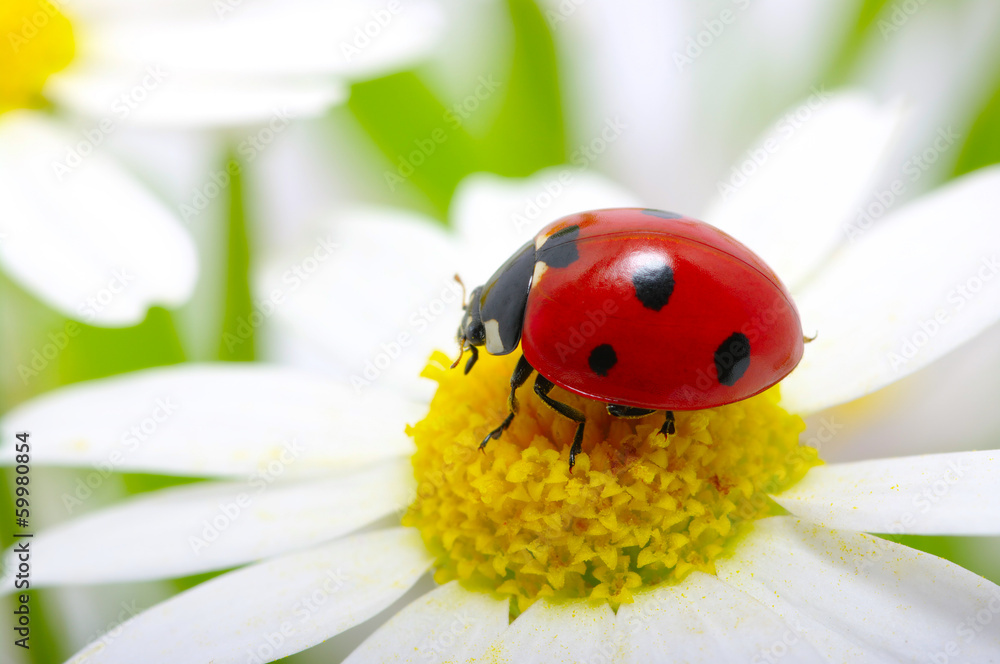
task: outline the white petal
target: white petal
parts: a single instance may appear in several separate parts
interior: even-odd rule
[[[621,606],[616,617],[618,630],[626,638],[622,662],[640,664],[668,659],[673,662],[699,663],[766,661],[764,655],[776,659],[791,654],[794,663],[826,662],[781,618],[749,596],[708,574],[694,571],[680,585],[663,587],[649,593],[637,595],[634,603]]]
[[[413,475],[408,460],[396,460],[353,473],[330,478],[280,482],[283,466],[276,465],[273,472],[256,475],[245,483],[205,483],[154,492],[35,534],[31,544],[33,561],[38,564],[31,583],[40,586],[101,583],[178,577],[240,565],[333,539],[404,507],[413,499]],[[8,575],[16,569],[14,554],[7,552]]]
[[[609,606],[604,602],[592,604],[584,601],[553,602],[543,599],[535,603],[515,620],[493,643],[477,661],[497,664],[502,663],[530,664],[535,662],[572,664],[595,661],[614,661],[617,647],[614,639],[615,617]]]
[[[473,174],[462,180],[456,191],[452,205],[452,224],[475,261],[466,267],[463,276],[469,284],[480,285],[516,250],[535,235],[544,226],[568,214],[595,209],[641,206],[635,196],[606,178],[574,166],[565,165],[552,167],[538,172],[528,178],[507,178],[487,173]]]
[[[790,489],[772,498],[795,515],[826,527],[879,533],[912,534],[1000,535],[1000,450],[881,459],[816,467]]]
[[[995,447],[1000,439],[1000,409],[996,409],[996,395],[1000,393],[1000,373],[996,369],[1000,364],[1000,324],[994,326],[950,353],[945,361],[934,363],[867,397],[814,415],[810,419],[817,432],[825,426],[829,434],[836,433],[836,442],[824,447],[821,454],[827,462],[857,461],[872,458],[874,449],[882,457],[987,449]],[[938,412],[940,417],[915,417],[914,413]]]
[[[4,440],[0,463],[13,463],[13,432],[30,431],[34,442],[32,463],[56,465],[92,465],[99,471],[151,471],[167,474],[245,477],[255,472],[265,472],[272,461],[293,458],[285,473],[308,473],[359,465],[384,458],[411,453],[413,447],[404,434],[405,424],[421,418],[427,407],[374,389],[360,399],[344,386],[306,373],[259,364],[186,365],[152,369],[65,387],[30,401],[9,412],[2,421]]]
[[[817,92],[782,114],[778,121],[719,181],[720,194],[703,215],[704,220],[726,231],[758,253],[792,289],[844,240],[844,226],[852,220],[868,191],[901,116],[899,106],[880,107],[862,94]]]
[[[150,304],[178,305],[187,299],[193,288],[197,272],[195,246],[175,215],[96,146],[104,137],[97,128],[91,134],[74,135],[36,112],[11,112],[0,118],[0,197],[5,205],[0,221],[0,264],[14,279],[68,317],[100,325],[132,325],[143,319]]]
[[[379,628],[345,660],[344,664],[442,661],[463,662],[485,651],[490,642],[508,627],[508,600],[498,600],[486,593],[466,591],[456,581],[452,581],[414,601]]]
[[[910,110],[904,130],[888,156],[881,180],[866,205],[873,217],[881,216],[887,208],[907,200],[948,179],[968,138],[969,125],[958,122],[959,132],[953,132],[953,124],[970,111],[968,91],[992,89],[996,84],[977,66],[994,46],[1000,15],[1000,6],[995,3],[926,3],[920,11],[908,16],[905,29],[867,37],[854,67],[852,79],[883,99],[904,98]],[[957,30],[962,34],[962,48],[956,48],[953,37]],[[877,23],[880,32],[890,23]],[[955,75],[967,71],[969,76]]]
[[[121,122],[176,126],[236,125],[268,121],[280,123],[290,117],[314,116],[345,99],[349,79],[379,75],[407,65],[425,54],[436,41],[442,24],[441,11],[433,0],[421,0],[388,6],[367,0],[331,3],[320,0],[266,0],[241,4],[149,3],[111,7],[70,7],[77,10],[78,53],[72,66],[48,80],[45,93],[52,99],[84,115],[114,124]]]
[[[567,113],[568,142],[572,160],[611,173],[643,195],[644,204],[681,212],[693,213],[695,201],[703,201],[707,173],[713,173],[714,160],[705,158],[716,143],[705,140],[701,130],[712,106],[698,104],[699,80],[689,69],[681,71],[676,63],[695,24],[698,8],[692,3],[658,2],[632,2],[624,12],[619,4],[547,0],[541,5],[554,24],[553,34],[560,52],[570,55],[559,59],[560,85]],[[713,88],[729,79],[713,80]]]
[[[733,556],[716,561],[719,578],[748,594],[780,615],[830,661],[899,662],[965,661],[982,662],[1000,660],[1000,631],[995,628],[1000,608],[1000,587],[947,561],[873,536],[830,530],[788,517],[774,517],[757,522],[748,537],[739,543]]]
[[[414,529],[392,529],[356,536],[305,552],[288,555],[220,576],[158,605],[122,624],[119,634],[94,642],[77,653],[70,662],[82,664],[149,662],[224,662],[272,661],[315,645],[373,616],[404,594],[430,566],[431,559]]]
[[[318,231],[313,244],[272,260],[259,281],[260,293],[280,293],[282,303],[274,318],[283,333],[295,333],[327,354],[336,370],[335,376],[358,387],[363,393],[375,387],[412,393],[433,348],[456,349],[455,334],[461,315],[461,288],[452,278],[459,269],[459,247],[450,235],[428,218],[387,209],[358,209],[348,212],[342,221],[333,220]],[[335,244],[332,250],[323,252],[323,246]]]
[[[209,7],[204,4],[142,3],[140,11],[128,6],[82,21],[83,38],[79,57],[99,62],[157,64],[172,72],[196,71],[217,74],[222,85],[231,76],[372,75],[408,65],[429,49],[443,24],[439,4],[430,0],[412,0],[397,4],[395,12],[376,0],[349,0],[333,3],[322,0],[265,0],[237,5],[220,4]]]
[[[178,127],[205,127],[267,123],[268,127],[240,136],[246,151],[271,142],[274,133],[281,132],[296,118],[317,116],[347,98],[347,84],[337,79],[314,77],[291,80],[279,78],[258,78],[233,75],[225,78],[171,71],[159,65],[90,66],[83,62],[54,76],[47,83],[46,94],[54,101],[90,118],[93,124],[105,123],[109,126],[148,125]]]
[[[806,347],[803,361],[783,384],[784,406],[804,414],[862,396],[921,368],[996,323],[1000,315],[1000,224],[995,223],[1000,210],[1000,167],[990,167],[963,177],[886,218],[842,250],[796,296],[805,330],[818,332],[818,338]]]

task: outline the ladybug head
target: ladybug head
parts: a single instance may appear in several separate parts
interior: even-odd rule
[[[469,350],[473,355],[466,367],[467,374],[477,359],[477,347],[484,346],[488,353],[494,355],[504,355],[512,352],[518,348],[535,262],[535,246],[533,240],[526,243],[505,262],[483,286],[478,287],[471,292],[457,335],[462,351]]]
[[[465,307],[465,311],[458,332],[458,338],[463,344],[467,343],[471,346],[480,346],[484,344],[486,332],[481,316],[480,299],[483,287],[479,286],[471,291],[469,302]]]
[[[465,367],[465,374],[469,373],[478,358],[477,346],[482,346],[485,342],[486,330],[481,318],[481,307],[480,298],[483,287],[479,286],[473,290],[468,304],[462,304],[465,311],[457,333],[457,337],[460,347],[460,355],[452,365],[452,369],[457,366],[466,350],[471,351],[471,356]]]

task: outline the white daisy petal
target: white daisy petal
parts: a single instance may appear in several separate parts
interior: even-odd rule
[[[274,318],[280,324],[326,355],[335,377],[349,383],[363,394],[372,388],[394,389],[396,393],[417,394],[416,379],[434,348],[456,349],[455,333],[461,314],[462,289],[453,277],[459,269],[459,247],[445,230],[427,218],[390,209],[359,209],[343,222],[332,221],[318,232],[313,244],[293,254],[271,260],[258,285],[261,293],[280,293],[281,305]],[[325,246],[332,246],[329,252],[316,253]]]
[[[303,372],[258,364],[233,364],[207,365],[190,364],[153,369],[64,387],[28,402],[9,412],[0,425],[4,438],[0,463],[12,464],[14,432],[29,431],[33,437],[33,464],[94,466],[99,471],[151,471],[164,474],[245,477],[257,471],[264,472],[271,461],[293,458],[284,471],[289,474],[338,469],[411,453],[412,445],[403,432],[406,424],[421,418],[427,406],[372,389],[359,399],[347,387]]]
[[[719,182],[720,194],[703,215],[704,220],[731,234],[759,254],[792,288],[815,268],[844,239],[844,224],[853,219],[870,186],[901,116],[899,106],[880,107],[866,97],[855,93],[829,93],[818,91],[788,111]]]
[[[45,93],[61,104],[93,118],[170,126],[203,126],[260,122],[274,116],[313,116],[344,100],[350,79],[375,76],[405,65],[424,55],[436,41],[443,21],[439,6],[432,0],[387,4],[368,0],[331,3],[320,0],[266,0],[236,5],[218,3],[209,7],[202,3],[142,3],[140,12],[134,6],[66,8],[81,11],[75,22],[80,34],[78,53],[72,66],[49,79]]]
[[[32,541],[32,558],[38,565],[31,582],[39,586],[117,582],[177,577],[240,565],[333,539],[405,507],[413,496],[413,476],[408,460],[395,460],[346,475],[294,482],[279,482],[284,467],[277,465],[272,473],[255,474],[247,483],[206,483],[158,491],[82,517],[35,535]],[[12,553],[8,552],[8,575],[17,570]],[[13,588],[12,582],[1,587]]]
[[[803,360],[783,384],[783,405],[800,413],[809,413],[862,396],[911,373],[947,353],[1000,319],[1000,225],[995,222],[1000,210],[1000,167],[990,167],[963,177],[888,217],[841,251],[795,297],[806,332],[817,331],[818,338],[807,346]]]
[[[574,166],[567,165],[551,167],[538,172],[528,178],[508,178],[486,173],[473,174],[464,179],[456,190],[452,206],[452,225],[467,244],[475,262],[465,266],[468,283],[475,285],[485,282],[508,257],[547,224],[569,214],[593,209],[641,206],[637,197],[606,178]]]
[[[889,457],[995,448],[1000,440],[1000,409],[996,409],[996,396],[1000,391],[1000,325],[996,325],[949,353],[946,361],[936,362],[865,399],[821,412],[809,419],[815,420],[813,432],[825,427],[830,434],[837,433],[837,442],[822,449],[825,460],[838,462],[870,459],[875,449],[880,457]],[[942,417],[916,417],[914,413],[934,413],[947,414]]]
[[[662,660],[666,657],[675,662],[699,663],[767,661],[768,656],[777,659],[790,654],[793,662],[825,664],[825,660],[782,619],[752,598],[709,574],[694,572],[679,585],[663,587],[649,593],[637,595],[634,603],[621,606],[616,616],[618,631],[626,637],[622,662],[640,664]]]
[[[961,661],[984,662],[1000,660],[1000,631],[995,628],[1000,609],[1000,587],[947,561],[870,535],[830,530],[789,517],[774,517],[755,522],[753,531],[738,544],[732,557],[716,560],[719,578],[748,594],[777,613],[830,661],[901,662]]]
[[[243,663],[249,660],[271,661],[308,648],[374,616],[404,594],[430,566],[432,561],[415,530],[398,528],[355,536],[309,551],[283,556],[215,578],[156,606],[121,625],[118,635],[91,643],[69,660],[75,664],[110,664],[140,662],[186,662]]]
[[[78,113],[113,125],[151,125],[177,127],[202,127],[267,123],[272,132],[282,132],[291,120],[318,115],[347,98],[347,84],[341,81],[315,77],[297,80],[272,79],[232,76],[222,84],[212,76],[173,72],[159,65],[140,66],[98,67],[84,65],[68,69],[51,78],[45,91],[52,100]]]
[[[498,664],[508,662],[519,664],[530,664],[535,662],[576,664],[580,662],[603,661],[614,661],[618,647],[615,642],[615,615],[606,603],[591,604],[585,601],[552,602],[541,598],[516,619],[493,643],[477,661]]]
[[[0,219],[0,263],[10,276],[68,317],[99,325],[127,326],[142,321],[150,304],[176,305],[186,301],[194,286],[198,263],[193,243],[175,215],[107,156],[94,151],[92,140],[73,134],[38,112],[13,111],[0,117],[0,198],[4,203],[4,212]]]
[[[816,467],[790,489],[772,498],[795,515],[826,527],[878,533],[1000,535],[1000,451],[978,451],[873,460]]]
[[[391,663],[441,661],[464,662],[484,652],[491,641],[508,627],[509,600],[498,600],[486,593],[470,592],[462,588],[456,580],[418,598],[380,627],[345,660],[343,664],[362,664],[370,662]]]
[[[423,55],[433,43],[443,23],[439,4],[430,0],[410,0],[394,4],[392,9],[377,0],[349,0],[333,3],[322,0],[266,0],[232,6],[223,4],[207,7],[202,3],[188,5],[143,3],[143,12],[127,9],[89,19],[81,28],[86,36],[79,56],[98,62],[132,62],[155,63],[173,72],[200,71],[220,74],[221,85],[230,76],[321,75],[338,74],[347,77],[380,73],[391,67],[401,67]]]
[[[641,193],[646,204],[658,202],[677,212],[693,212],[693,201],[702,201],[708,185],[704,174],[714,172],[715,159],[706,158],[720,142],[702,140],[713,127],[705,127],[714,115],[712,101],[697,96],[700,89],[711,86],[713,93],[729,79],[713,79],[713,86],[698,85],[702,78],[678,67],[676,59],[685,47],[692,26],[697,25],[699,6],[690,3],[648,2],[630,4],[627,11],[621,11],[620,5],[603,3],[565,3],[561,0],[546,0],[541,4],[548,17],[554,17],[554,36],[560,50],[573,55],[559,58],[560,86],[567,112],[568,141],[574,163],[589,163]]]

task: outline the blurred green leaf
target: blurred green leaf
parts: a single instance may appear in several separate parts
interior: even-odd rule
[[[255,357],[255,326],[253,322],[253,304],[249,280],[250,266],[250,242],[247,230],[247,214],[243,192],[243,170],[234,153],[229,154],[222,169],[230,175],[227,220],[227,254],[223,259],[226,263],[225,301],[219,350],[219,359],[225,361],[252,361]]]
[[[853,72],[873,27],[877,27],[877,22],[886,6],[890,4],[891,0],[862,0],[859,4],[859,8],[853,25],[847,34],[844,42],[836,58],[824,78],[826,85],[837,86],[845,84]]]
[[[59,383],[64,384],[103,377],[156,366],[174,364],[184,361],[185,355],[170,312],[160,307],[151,307],[141,325],[125,328],[106,328],[68,321],[64,328],[68,330],[74,325],[80,327],[77,335],[69,339],[66,346],[58,357]]]
[[[237,569],[237,566],[223,569],[211,571],[171,580],[171,584],[178,593],[183,592],[212,579]]]
[[[505,96],[500,114],[482,146],[489,170],[508,176],[526,176],[542,168],[564,162],[567,154],[566,140],[554,39],[546,19],[535,3],[530,0],[508,0],[508,6],[514,28],[515,41],[510,72],[504,80],[506,84]]]
[[[174,476],[135,472],[137,473],[119,473],[125,489],[129,495],[133,495],[184,485],[207,481],[203,478],[184,476]]]
[[[976,117],[963,145],[953,172],[953,176],[958,176],[994,163],[1000,162],[1000,79],[993,93]]]
[[[440,219],[446,219],[450,200],[459,182],[470,173],[485,170],[508,176],[526,176],[542,168],[564,162],[566,157],[566,139],[559,87],[554,39],[543,14],[532,0],[508,0],[507,4],[515,40],[509,66],[505,74],[484,73],[477,82],[490,95],[494,89],[503,95],[497,118],[482,138],[473,137],[464,127],[461,119],[438,98],[416,72],[405,72],[353,85],[348,107],[364,129],[391,163],[381,175],[391,194],[408,185],[416,187],[428,201]]]
[[[974,537],[934,536],[901,535],[896,537],[881,535],[885,538],[915,549],[940,557],[956,564],[995,583],[1000,583],[1000,568],[995,564],[991,567],[983,565],[981,558],[973,555],[982,538]]]
[[[471,137],[460,127],[453,127],[446,119],[448,110],[414,72],[403,72],[353,86],[348,106],[360,124],[391,162],[381,176],[389,192],[394,193],[408,182],[416,186],[428,199],[441,219],[445,217],[449,201],[456,185],[466,174],[476,170],[476,151]]]

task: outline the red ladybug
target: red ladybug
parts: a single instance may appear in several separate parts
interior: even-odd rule
[[[548,396],[554,385],[581,396],[607,403],[607,412],[616,417],[639,418],[660,410],[666,411],[662,434],[674,434],[673,411],[710,408],[742,400],[768,389],[790,373],[802,358],[804,341],[798,314],[790,295],[773,271],[744,245],[708,224],[665,211],[626,208],[582,212],[558,219],[513,254],[484,285],[473,290],[458,332],[460,346],[472,353],[464,371],[469,372],[478,357],[477,346],[496,356],[511,353],[520,345],[523,353],[510,380],[509,415],[481,443],[500,437],[517,412],[516,390],[537,370],[534,391],[547,405],[578,423],[569,459],[571,469],[581,448],[585,419],[583,413]]]

